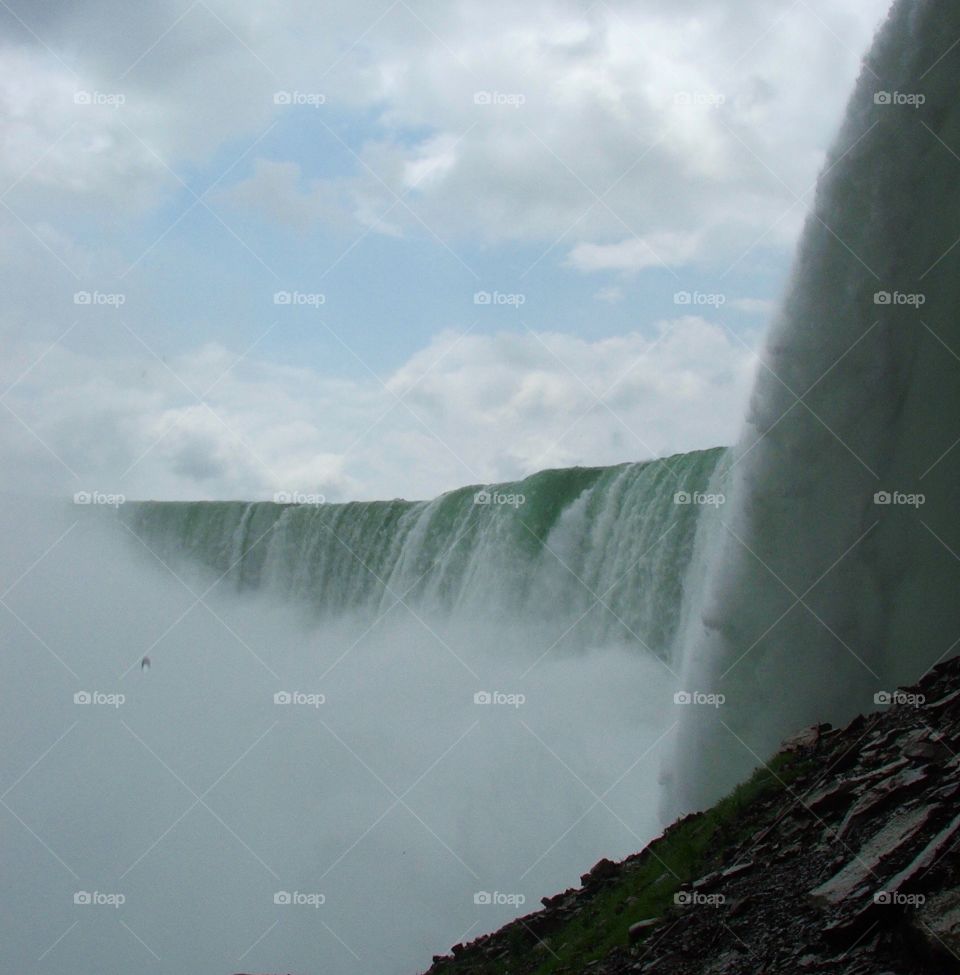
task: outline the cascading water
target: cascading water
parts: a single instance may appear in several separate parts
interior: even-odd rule
[[[614,467],[545,471],[515,483],[464,488],[427,502],[393,501],[329,505],[253,503],[145,503],[127,506],[127,524],[165,560],[182,561],[184,554],[241,588],[260,589],[310,607],[318,617],[330,619],[349,612],[377,618],[401,601],[432,617],[453,615],[463,623],[494,616],[536,627],[540,647],[584,647],[622,643],[669,660],[685,573],[693,550],[699,514],[726,451],[718,448],[649,462]]]
[[[619,644],[656,656],[679,676],[678,689],[724,696],[723,706],[683,707],[676,750],[664,767],[672,813],[712,800],[766,757],[784,735],[813,720],[837,719],[872,705],[872,695],[910,679],[953,648],[960,632],[957,506],[960,496],[960,333],[957,322],[960,117],[951,83],[960,54],[940,39],[960,34],[960,11],[932,2],[897,3],[868,57],[822,179],[796,258],[792,281],[765,352],[744,433],[736,449],[699,452],[647,464],[543,472],[518,483],[489,487],[490,504],[475,503],[476,487],[454,491],[432,501],[323,505],[146,503],[128,506],[127,525],[166,560],[188,557],[242,589],[264,591],[297,602],[326,620],[350,613],[381,620],[396,604],[461,623],[493,619],[521,621],[542,651]],[[676,493],[719,492],[719,484],[732,500],[721,508],[674,503]]]
[[[838,139],[828,158],[797,255],[791,286],[768,344],[744,433],[730,460],[730,499],[709,555],[709,570],[677,641],[685,688],[727,697],[724,706],[685,707],[677,753],[664,770],[672,783],[672,812],[706,804],[769,755],[783,735],[813,721],[841,719],[873,705],[872,694],[918,677],[933,662],[955,651],[960,631],[960,446],[960,222],[960,106],[955,93],[960,51],[950,45],[960,33],[960,8],[954,4],[904,0],[896,5],[867,58]]]

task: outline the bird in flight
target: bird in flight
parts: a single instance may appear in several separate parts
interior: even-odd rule
[[[149,656],[144,656],[141,661],[141,670],[150,669],[151,663]]]

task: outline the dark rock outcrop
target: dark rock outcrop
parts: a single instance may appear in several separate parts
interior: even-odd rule
[[[764,787],[748,790],[742,806],[736,796],[710,811],[682,818],[640,853],[618,863],[603,859],[581,878],[583,887],[543,899],[544,909],[455,950],[455,956],[437,957],[427,975],[582,975],[732,975],[747,971],[767,975],[900,975],[960,971],[960,657],[934,667],[917,685],[897,694],[887,709],[859,717],[843,730],[821,725],[793,736],[773,762]],[[668,867],[673,852],[699,835],[708,837],[695,858],[683,867]],[[657,875],[652,859],[668,865]],[[652,917],[650,904],[662,906]]]

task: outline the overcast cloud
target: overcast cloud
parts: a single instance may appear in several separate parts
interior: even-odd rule
[[[266,497],[279,490],[320,490],[332,499],[428,495],[464,483],[518,477],[547,466],[614,463],[733,441],[746,402],[756,347],[779,294],[821,161],[885,2],[650,3],[360,2],[330,8],[293,0],[273,6],[199,1],[191,4],[13,3],[0,14],[0,284],[4,293],[0,447],[6,457],[2,488],[60,493],[99,488],[142,497]],[[324,296],[287,309],[273,303],[277,292]],[[488,309],[474,302],[477,292],[494,295]]]

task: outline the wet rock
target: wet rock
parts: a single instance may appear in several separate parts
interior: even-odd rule
[[[881,870],[882,864],[918,834],[938,806],[932,805],[899,814],[893,817],[860,848],[840,871],[824,883],[810,891],[809,896],[812,902],[819,907],[833,907],[840,904],[857,893],[861,896],[868,886],[877,886],[873,881]]]
[[[957,689],[935,701],[924,704],[925,710],[934,711],[947,708],[954,704],[960,704],[960,689]]]
[[[956,959],[960,957],[960,888],[954,888],[933,895],[926,900],[910,919],[911,932],[916,942],[929,957],[942,959],[956,963]]]
[[[804,749],[812,749],[817,746],[823,733],[829,731],[831,726],[827,724],[813,725],[798,732],[786,739],[781,746],[782,751],[794,751]]]
[[[910,794],[920,792],[928,777],[927,772],[923,769],[905,769],[900,772],[883,780],[863,795],[847,813],[838,831],[838,838],[842,840],[851,832],[856,830],[868,820],[896,801],[900,802]]]
[[[822,814],[846,808],[852,800],[854,795],[858,790],[859,784],[854,780],[841,780],[818,790],[803,801],[804,806],[814,812]]]
[[[930,762],[944,762],[952,757],[950,749],[941,742],[933,741],[920,741],[904,747],[904,754],[909,758]]]
[[[637,922],[631,925],[628,930],[628,943],[634,944],[646,936],[655,927],[660,923],[661,918],[649,918]]]
[[[582,886],[587,887],[616,876],[620,870],[619,866],[608,858],[604,858],[599,861],[585,874],[580,877]]]
[[[917,882],[952,844],[960,831],[960,814],[942,830],[933,837],[916,857],[904,868],[887,882],[885,888],[889,893],[912,890]]]

